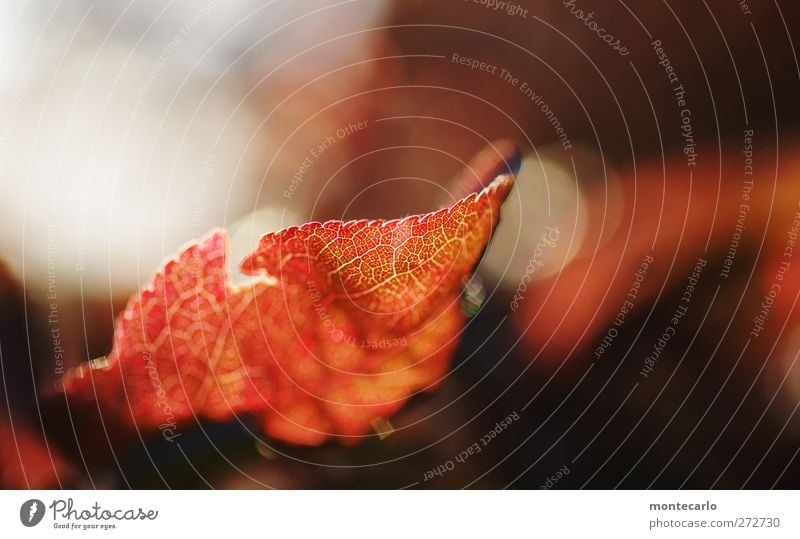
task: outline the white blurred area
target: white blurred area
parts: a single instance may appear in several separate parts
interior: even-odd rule
[[[602,246],[619,227],[622,213],[620,180],[610,164],[592,148],[577,145],[568,157],[559,144],[544,146],[526,155],[515,183],[515,187],[504,206],[501,221],[487,250],[481,269],[492,280],[509,289],[518,287],[523,276],[531,282],[543,280],[558,273],[578,256],[586,255]]]
[[[161,261],[185,243],[218,226],[247,222],[247,215],[258,210],[254,236],[298,222],[304,200],[288,201],[280,195],[308,147],[300,143],[275,151],[286,139],[286,123],[306,119],[310,110],[275,108],[293,87],[371,54],[375,32],[356,34],[290,60],[295,55],[336,36],[381,25],[388,2],[371,0],[344,2],[281,0],[259,3],[240,0],[180,1],[41,1],[3,0],[0,4],[0,210],[0,257],[24,282],[31,294],[44,294],[56,283],[59,294],[126,296],[148,280]],[[344,94],[356,91],[361,79],[351,75],[335,89]],[[237,249],[247,250],[247,241],[237,241]]]

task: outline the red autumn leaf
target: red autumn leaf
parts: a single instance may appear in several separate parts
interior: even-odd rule
[[[118,320],[112,352],[105,361],[82,366],[66,375],[62,385],[71,406],[96,404],[106,424],[172,433],[172,425],[197,417],[225,420],[238,413],[258,414],[268,435],[293,443],[315,445],[331,437],[354,441],[368,432],[373,421],[395,413],[411,395],[435,387],[446,372],[464,322],[459,306],[462,284],[478,260],[498,220],[500,207],[514,182],[509,174],[501,174],[489,185],[445,209],[425,215],[393,220],[312,223],[264,235],[256,248],[240,265],[241,273],[253,277],[244,285],[231,284],[226,273],[226,232],[219,230],[184,250],[157,272],[151,283],[133,297]],[[485,151],[477,161],[481,174],[496,174],[511,149],[505,144]],[[494,155],[495,167],[486,166],[487,154]]]

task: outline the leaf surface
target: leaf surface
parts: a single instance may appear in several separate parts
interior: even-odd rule
[[[446,373],[464,323],[459,306],[462,285],[479,259],[497,223],[501,205],[513,183],[511,174],[501,174],[488,186],[437,212],[393,220],[311,223],[262,236],[255,250],[242,261],[240,271],[251,278],[244,284],[233,284],[226,273],[227,235],[220,229],[186,248],[156,273],[151,282],[132,298],[117,321],[113,349],[107,359],[83,365],[65,375],[62,386],[70,405],[97,405],[105,422],[145,431],[175,432],[175,426],[195,418],[226,420],[239,413],[257,414],[267,434],[290,443],[316,445],[332,437],[352,442],[368,434],[374,421],[392,415],[413,394],[434,388]]]

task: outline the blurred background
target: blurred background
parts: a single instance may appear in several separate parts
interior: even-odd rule
[[[800,292],[800,261],[793,258],[800,221],[800,75],[794,37],[800,33],[800,6],[788,1],[765,3],[712,0],[615,1],[357,0],[334,1],[152,0],[73,2],[4,0],[0,6],[0,348],[4,397],[0,404],[0,485],[4,487],[263,488],[760,488],[800,486],[800,319],[795,309]],[[230,230],[233,262],[245,255],[263,233],[313,220],[397,217],[430,211],[452,200],[449,182],[476,152],[500,137],[516,140],[526,152],[521,173],[463,307],[471,316],[450,374],[438,392],[416,397],[391,420],[392,433],[354,446],[292,447],[252,434],[240,424],[198,424],[178,449],[158,438],[110,452],[101,436],[76,454],[68,420],[36,396],[66,369],[110,352],[115,317],[166,256],[218,225]],[[517,418],[479,453],[455,460],[510,415]]]

